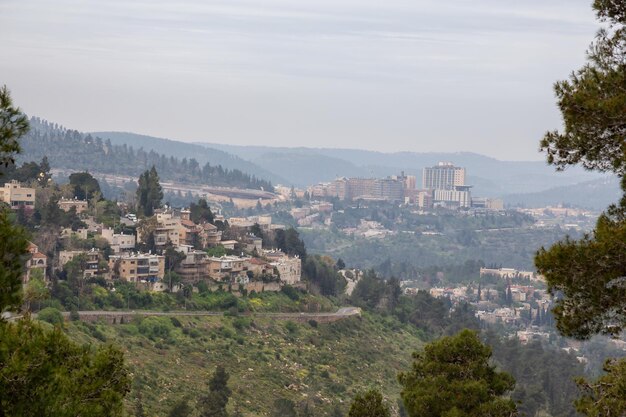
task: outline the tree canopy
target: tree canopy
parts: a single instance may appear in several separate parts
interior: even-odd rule
[[[130,388],[130,381],[121,350],[110,346],[104,346],[94,350],[88,346],[80,346],[69,340],[60,329],[48,330],[29,319],[24,319],[15,323],[0,324],[0,380],[3,388],[0,392],[0,416],[20,416],[27,417],[50,416],[70,417],[77,416],[91,417],[108,416],[121,416],[124,397]]]
[[[198,203],[191,203],[190,208],[190,220],[197,224],[203,222],[207,222],[212,224],[214,221],[214,215],[205,199],[199,199]]]
[[[626,262],[626,114],[626,24],[626,3],[616,0],[596,0],[593,6],[598,17],[605,25],[598,33],[588,52],[588,59],[585,66],[572,74],[569,80],[557,82],[555,88],[558,104],[564,120],[564,130],[548,132],[541,142],[541,149],[547,152],[547,161],[562,170],[569,165],[579,164],[590,170],[611,171],[621,178],[624,195],[619,203],[611,206],[599,217],[595,231],[578,241],[567,239],[547,249],[542,248],[537,254],[535,263],[540,273],[545,275],[549,291],[558,297],[553,311],[559,331],[566,336],[585,339],[597,333],[616,335],[621,332],[626,322]]]
[[[18,107],[14,106],[8,88],[4,86],[0,88],[0,164],[6,166],[15,163],[14,155],[22,150],[18,139],[27,133],[29,129],[29,124],[26,115],[22,113]]]
[[[226,407],[230,397],[231,391],[227,384],[230,377],[223,366],[218,366],[215,371],[209,382],[209,392],[201,397],[198,402],[198,408],[201,417],[228,417]]]
[[[101,191],[99,183],[90,173],[86,172],[81,172],[77,173],[73,173],[69,176],[69,180],[74,196],[75,197],[81,200],[91,200],[96,194],[101,196]]]
[[[73,417],[122,416],[123,399],[129,389],[130,381],[121,350],[109,346],[93,349],[89,346],[80,346],[71,341],[57,326],[53,331],[27,317],[14,322],[7,322],[0,319],[0,397],[0,416],[21,416],[25,417],[48,416]],[[11,216],[7,210],[0,210],[0,311],[18,309],[22,301],[21,289],[28,245],[25,232],[11,222]],[[26,118],[16,109],[11,107],[11,100],[5,87],[0,92],[0,152],[2,161],[13,161],[12,153],[20,151],[18,140],[27,129]],[[61,325],[57,317],[52,322]]]
[[[489,363],[491,349],[482,343],[475,332],[468,330],[463,330],[455,336],[444,337],[425,346],[424,351],[414,353],[414,361],[411,371],[399,375],[399,381],[403,388],[401,394],[406,409],[410,417],[474,417],[495,416],[507,417],[517,415],[516,404],[504,395],[514,388],[515,382],[512,376],[503,372],[498,372]]]
[[[150,217],[154,214],[154,210],[160,207],[163,196],[162,188],[159,182],[159,176],[154,166],[149,170],[147,170],[139,176],[138,187],[136,192],[137,208],[138,214],[146,217]]]
[[[390,412],[389,408],[383,401],[383,397],[379,391],[373,389],[363,393],[357,394],[351,405],[349,412],[348,417],[390,417]]]

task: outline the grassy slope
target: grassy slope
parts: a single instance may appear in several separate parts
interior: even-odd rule
[[[236,406],[246,416],[268,415],[276,398],[287,398],[298,404],[309,403],[317,417],[327,415],[338,403],[345,412],[356,392],[371,387],[379,387],[393,406],[399,395],[399,386],[395,379],[398,372],[410,368],[411,352],[422,346],[421,333],[390,318],[367,314],[360,318],[352,318],[332,324],[291,324],[266,318],[253,318],[248,328],[246,319],[227,317],[180,318],[181,327],[172,327],[170,337],[150,339],[140,332],[142,325],[134,324],[115,325],[70,323],[67,332],[81,342],[101,343],[98,339],[113,342],[123,347],[133,375],[136,387],[140,386],[146,416],[166,416],[174,401],[189,395],[192,404],[206,389],[207,382],[216,365],[223,364],[231,376],[229,384],[233,392],[229,408],[232,412]],[[136,388],[127,398],[127,410],[133,410],[137,393]]]

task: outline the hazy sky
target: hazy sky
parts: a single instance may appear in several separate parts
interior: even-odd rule
[[[584,63],[584,53],[598,27],[588,0],[264,0],[250,1],[170,0],[0,0],[0,83],[11,88],[15,101],[27,112],[81,131],[110,130],[127,131],[188,141],[291,146],[354,147],[385,151],[473,151],[509,160],[540,159],[537,143],[544,131],[561,126],[551,85]]]

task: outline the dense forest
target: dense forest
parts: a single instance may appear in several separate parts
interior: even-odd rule
[[[19,158],[22,161],[42,160],[46,156],[51,167],[59,169],[86,170],[92,172],[134,176],[138,176],[144,171],[154,166],[163,180],[210,185],[269,190],[273,190],[271,182],[260,179],[236,169],[227,169],[219,165],[206,164],[202,167],[195,158],[176,159],[151,151],[147,152],[143,148],[135,149],[131,146],[123,145],[113,145],[110,141],[73,131],[33,116],[30,121],[31,130],[20,140],[23,151]]]

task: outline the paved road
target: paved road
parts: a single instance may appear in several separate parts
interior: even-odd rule
[[[78,312],[81,317],[92,316],[108,316],[119,317],[131,315],[150,316],[223,316],[225,312],[197,311],[173,311],[165,312],[136,310],[122,310],[112,311],[98,310],[96,311],[80,311]],[[344,318],[353,316],[357,316],[361,314],[361,309],[356,307],[344,307],[334,312],[306,313],[293,312],[287,313],[257,312],[253,313],[244,313],[243,315],[251,315],[263,317],[289,318],[290,317],[309,317],[313,318],[318,317],[340,317]],[[63,316],[69,316],[70,312],[62,312]]]

